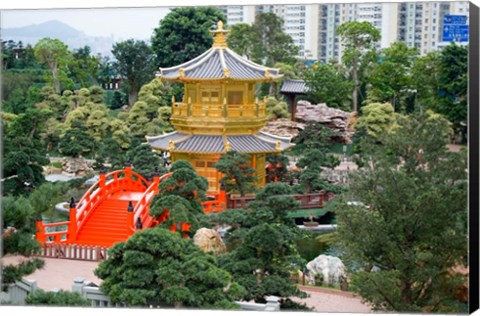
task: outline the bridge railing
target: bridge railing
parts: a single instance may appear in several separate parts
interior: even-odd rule
[[[325,191],[320,191],[322,192],[307,194],[302,194],[290,195],[296,199],[300,204],[299,209],[318,208],[322,208],[325,201]],[[249,202],[255,200],[255,196],[237,197],[231,197],[231,196],[227,198],[227,207],[231,209],[240,208],[247,208]]]
[[[137,203],[132,213],[132,217],[133,218],[129,219],[131,229],[135,232],[136,225],[139,220],[139,218],[143,228],[150,227],[154,219],[149,215],[150,206],[151,202],[155,196],[158,192],[158,186],[160,182],[166,179],[172,175],[172,173],[168,173],[159,177],[154,177],[152,182],[144,193],[141,198]]]
[[[106,175],[100,174],[100,179],[88,190],[77,204],[76,227],[79,231],[83,225],[96,207],[106,198],[112,194],[121,190],[138,191],[142,191],[149,187],[150,183],[141,175],[131,170],[131,167],[124,168],[126,169],[114,171]]]
[[[112,194],[121,190],[137,191],[143,191],[150,186],[150,182],[136,172],[132,171],[131,167],[126,167],[122,170],[117,170],[107,174],[100,174],[98,181],[91,186],[83,196],[78,203],[71,203],[70,208],[70,217],[68,221],[57,223],[45,223],[38,221],[36,225],[37,230],[36,234],[36,238],[39,242],[48,243],[71,243],[75,242],[77,233],[81,228],[97,206]],[[67,230],[57,230],[61,226],[66,226]]]

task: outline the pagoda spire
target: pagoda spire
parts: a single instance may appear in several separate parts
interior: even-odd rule
[[[230,32],[230,30],[225,30],[223,27],[223,23],[221,20],[217,22],[217,29],[215,30],[211,30],[210,33],[214,38],[214,42],[212,46],[214,48],[224,48],[228,47],[227,43],[227,39]]]

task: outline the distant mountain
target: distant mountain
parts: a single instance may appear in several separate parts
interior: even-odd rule
[[[83,32],[79,31],[68,25],[56,20],[54,20],[39,24],[35,24],[23,27],[13,28],[6,28],[2,30],[2,34],[5,38],[9,37],[37,37],[41,38],[46,37],[57,38],[62,40],[74,37],[82,37],[86,36]]]
[[[16,42],[21,41],[24,45],[29,44],[34,45],[41,39],[45,37],[55,38],[60,40],[66,44],[71,49],[76,49],[89,45],[93,54],[101,54],[104,56],[112,56],[111,52],[112,46],[114,42],[113,37],[95,37],[86,35],[85,33],[74,28],[62,22],[56,20],[52,20],[44,23],[15,28],[5,28],[0,30],[2,40],[12,40]]]

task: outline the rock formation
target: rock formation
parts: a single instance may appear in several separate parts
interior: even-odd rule
[[[325,255],[320,255],[314,259],[307,264],[308,276],[308,284],[315,284],[315,275],[323,275],[323,283],[329,285],[340,285],[341,281],[345,276],[345,268],[343,262],[339,258],[331,256]]]
[[[291,137],[293,138],[298,135],[299,131],[304,128],[305,124],[300,122],[294,122],[287,118],[279,118],[281,119],[269,120],[265,126],[259,131],[282,137]]]
[[[86,158],[80,157],[75,158],[69,157],[65,157],[62,162],[62,170],[64,174],[71,176],[82,176],[93,173],[94,171],[92,167],[93,163],[94,162],[84,159]]]
[[[193,238],[193,242],[198,246],[205,252],[210,252],[216,255],[226,252],[226,247],[218,232],[214,230],[205,228],[200,228],[195,234]]]
[[[311,121],[319,122],[327,127],[339,132],[342,134],[340,141],[347,144],[351,143],[351,138],[354,133],[354,126],[356,113],[350,113],[342,110],[328,107],[325,103],[313,105],[307,101],[300,100],[297,104],[295,118],[299,123]]]

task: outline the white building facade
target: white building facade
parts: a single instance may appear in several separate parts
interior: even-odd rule
[[[369,22],[381,32],[381,39],[376,45],[378,49],[389,47],[394,41],[403,41],[410,47],[416,47],[422,56],[431,51],[437,50],[449,44],[442,39],[444,15],[468,15],[469,7],[469,2],[463,1],[453,1],[449,2],[437,1],[423,2],[373,3],[350,3],[269,5],[247,6],[221,6],[227,17],[227,24],[245,23],[252,24],[256,14],[263,12],[271,12],[284,19],[284,31],[291,36],[294,42],[299,48],[299,58],[306,59],[316,59],[322,62],[327,62],[333,59],[340,61],[342,54],[342,47],[339,37],[336,33],[337,27],[343,23],[349,21]]]

